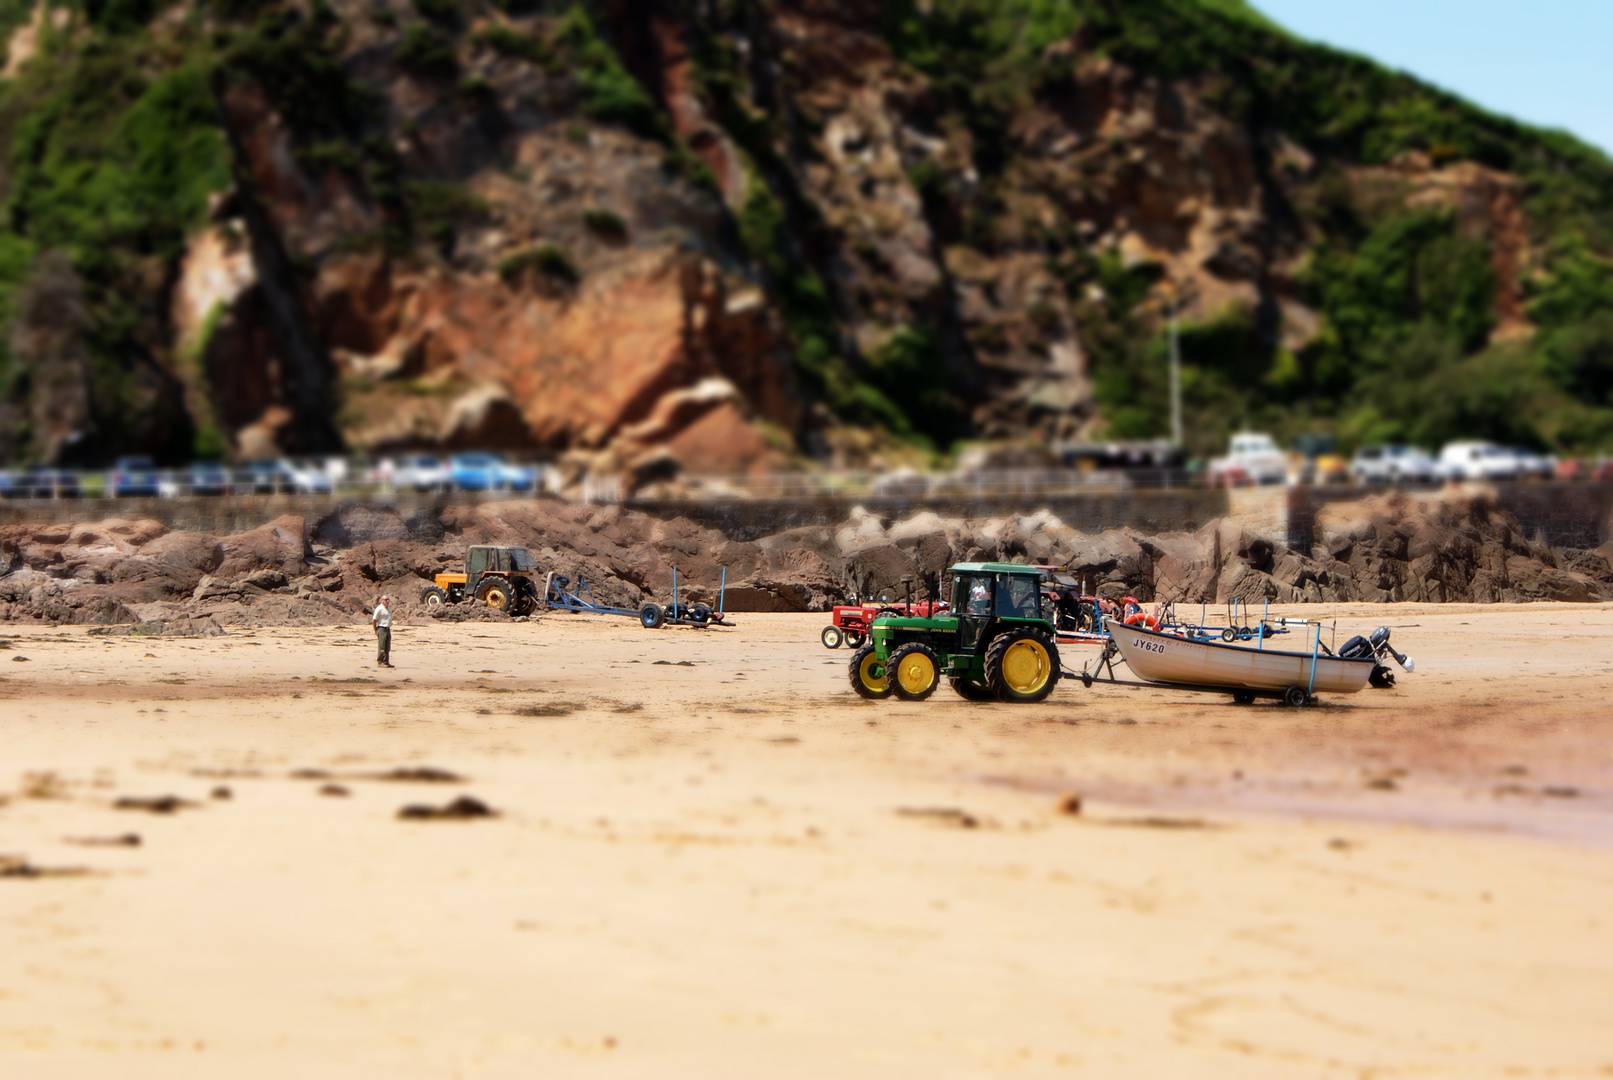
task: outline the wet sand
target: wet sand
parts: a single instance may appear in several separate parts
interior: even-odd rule
[[[644,630],[628,620],[551,616],[533,624],[408,624],[395,630],[394,670],[377,670],[368,628],[259,629],[203,640],[92,636],[83,628],[0,630],[0,969],[0,1074],[9,1077],[867,1077],[1060,1076],[1114,1077],[1603,1076],[1613,1074],[1613,606],[1337,606],[1295,612],[1339,618],[1339,639],[1386,622],[1419,666],[1393,692],[1368,691],[1301,710],[1182,693],[1064,685],[1041,707],[975,706],[942,689],[926,704],[860,701],[845,679],[847,654],[816,643],[822,617],[737,615],[738,631]],[[444,806],[468,794],[499,815],[465,820],[398,820],[404,805]],[[379,779],[394,769],[449,770],[459,782]],[[170,813],[116,806],[120,799],[179,797]],[[1068,649],[1076,668],[1096,650]]]

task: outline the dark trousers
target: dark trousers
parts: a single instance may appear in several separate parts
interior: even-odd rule
[[[378,647],[377,660],[378,664],[389,664],[390,641],[391,637],[390,628],[377,626],[376,632]]]

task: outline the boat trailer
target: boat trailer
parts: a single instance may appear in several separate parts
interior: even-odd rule
[[[645,628],[656,629],[668,625],[679,625],[702,629],[714,626],[734,627],[722,609],[726,588],[726,567],[723,568],[717,610],[704,603],[684,604],[678,600],[678,570],[673,566],[672,604],[664,606],[649,600],[637,609],[603,604],[595,598],[585,580],[578,574],[574,590],[569,576],[552,571],[546,575],[542,603],[550,610],[637,618]]]

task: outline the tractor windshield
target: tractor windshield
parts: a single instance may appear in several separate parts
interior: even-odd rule
[[[511,548],[509,552],[512,569],[516,571],[530,571],[535,569],[535,564],[525,548]]]
[[[990,574],[977,574],[975,575],[959,575],[955,578],[952,593],[954,605],[968,615],[975,616],[989,616],[992,611],[992,586]]]
[[[1000,617],[1034,619],[1039,618],[1040,578],[1021,574],[1000,574],[998,578],[998,599],[997,610]]]

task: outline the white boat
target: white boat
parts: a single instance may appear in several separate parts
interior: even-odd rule
[[[1145,681],[1200,689],[1223,688],[1239,697],[1292,695],[1301,704],[1316,692],[1353,693],[1364,688],[1379,662],[1376,656],[1345,658],[1322,653],[1284,651],[1187,638],[1127,625],[1112,618],[1104,619],[1116,649],[1134,674]]]

